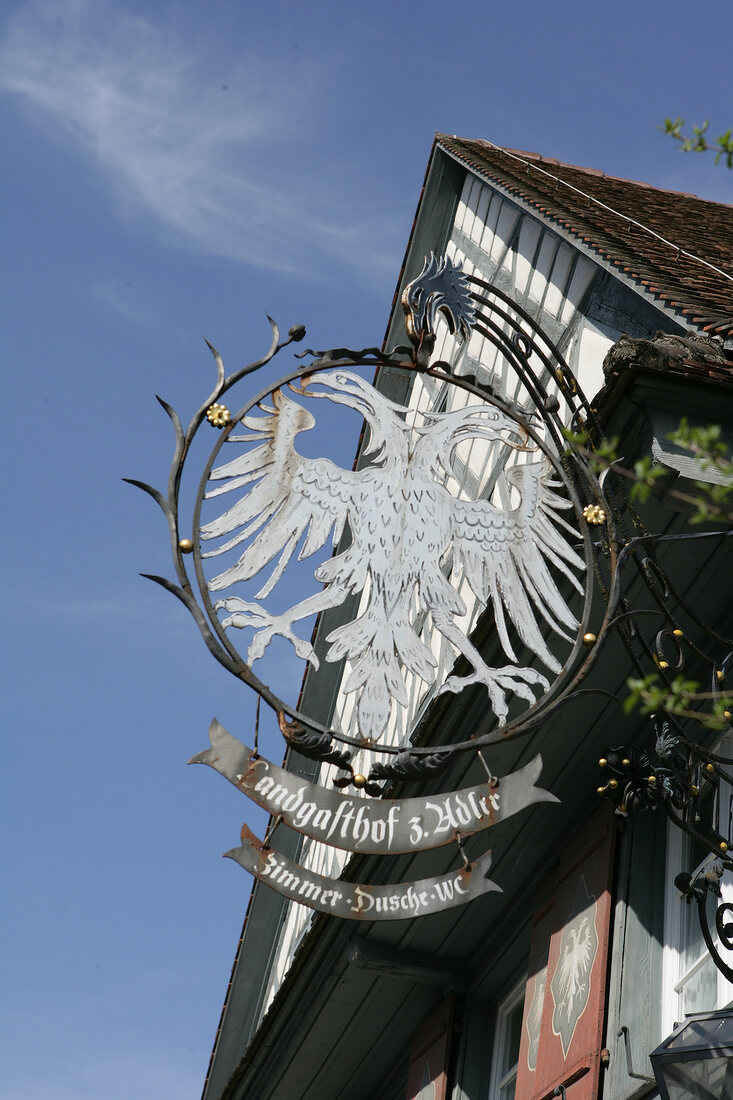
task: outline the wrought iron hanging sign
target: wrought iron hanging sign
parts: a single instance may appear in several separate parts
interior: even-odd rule
[[[185,431],[175,411],[162,400],[177,435],[167,494],[135,481],[158,502],[168,520],[177,582],[152,576],[189,608],[212,655],[275,711],[285,740],[297,752],[330,767],[333,787],[355,789],[351,796],[280,769],[212,722],[210,747],[191,761],[209,764],[286,825],[320,842],[354,852],[412,852],[457,842],[458,870],[445,877],[379,888],[326,879],[276,853],[245,830],[240,848],[228,853],[259,879],[292,899],[350,919],[400,919],[468,900],[497,887],[486,878],[490,854],[469,865],[461,841],[540,801],[557,801],[537,785],[542,758],[501,779],[492,776],[481,751],[535,727],[579,685],[594,659],[595,634],[588,632],[595,575],[606,574],[605,592],[612,591],[615,560],[607,503],[586,456],[565,439],[564,425],[581,425],[594,415],[559,353],[532,320],[494,288],[462,272],[459,265],[432,257],[402,295],[410,347],[302,353],[296,367],[231,413],[222,400],[242,379],[261,369],[306,331],[296,325],[282,343],[274,321],[272,345],[264,358],[227,377],[216,349],[217,383]],[[350,720],[327,725],[265,684],[256,671],[270,645],[288,648],[312,669],[337,664],[342,695],[349,702]],[[445,745],[418,746],[394,736],[408,709],[414,683],[431,699],[470,688],[483,693],[489,728]],[[511,394],[434,357],[438,318],[465,347],[473,332],[491,343],[515,380]],[[394,780],[425,781],[444,770],[461,752],[480,756],[488,781],[443,795],[376,800]],[[220,431],[201,478],[190,524],[181,516],[180,480],[195,437],[206,422]],[[335,410],[351,411],[363,424],[357,465],[347,469],[325,454]],[[404,402],[386,396],[379,377],[403,379]],[[416,380],[431,379],[431,400],[415,395]],[[308,622],[320,615],[319,640],[309,640]],[[453,667],[443,676],[446,651]],[[377,371],[376,387],[363,376]]]

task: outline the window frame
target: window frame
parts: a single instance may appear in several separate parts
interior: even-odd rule
[[[526,973],[512,988],[497,1007],[491,1062],[491,1072],[488,1096],[488,1100],[502,1100],[501,1090],[517,1078],[519,1059],[519,1045],[516,1052],[516,1056],[511,1066],[504,1068],[507,1052],[506,1048],[508,1037],[508,1022],[513,1012],[520,1007],[522,1011],[519,1034],[520,1046],[523,1021],[527,979]]]

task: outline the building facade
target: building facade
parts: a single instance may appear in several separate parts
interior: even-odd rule
[[[704,854],[657,809],[625,817],[598,796],[598,761],[617,744],[647,746],[655,739],[649,716],[619,706],[635,667],[622,631],[609,639],[588,680],[588,693],[554,712],[530,736],[491,747],[491,773],[506,776],[542,752],[542,783],[560,802],[540,805],[492,829],[492,877],[502,888],[464,906],[393,922],[348,921],[312,911],[257,883],[253,889],[204,1089],[204,1100],[330,1100],[348,1096],[354,1100],[543,1100],[564,1090],[571,1100],[622,1100],[657,1094],[647,1056],[687,1013],[723,1007],[733,1002],[733,988],[715,968],[699,932],[695,908],[681,901],[674,877],[697,866]],[[643,529],[671,536],[689,532],[689,513],[678,494],[696,478],[713,478],[667,437],[683,416],[695,424],[720,423],[729,441],[733,435],[733,208],[480,142],[439,135],[434,144],[385,338],[387,349],[406,343],[401,297],[430,254],[447,255],[517,317],[531,321],[560,355],[628,466],[647,454],[665,468],[657,490],[644,504],[618,504],[630,536]],[[670,538],[652,556],[671,583],[665,606],[698,649],[711,629],[720,640],[730,636],[733,557],[724,538],[680,543]],[[440,686],[456,671],[456,652],[425,618],[418,630],[439,671],[434,686],[407,674],[405,704],[392,709],[386,737],[391,744],[446,744],[487,728],[486,698],[479,688],[441,695]],[[272,834],[277,850],[317,873],[373,884],[421,879],[446,870],[446,849],[391,856],[351,855],[278,826]],[[475,329],[466,341],[440,316],[432,357],[524,413],[532,414],[532,395],[492,340]],[[345,735],[355,732],[354,693],[345,690],[345,663],[322,664],[305,675],[302,708]],[[419,417],[459,407],[461,392],[428,375],[381,370],[375,388]],[[491,443],[463,454],[455,491],[491,492],[496,469],[508,459]],[[701,777],[699,808],[723,835],[731,836],[731,788]],[[494,643],[466,577],[455,582],[466,610],[462,627],[484,654]],[[480,782],[480,765],[457,762],[420,791],[437,792]],[[289,752],[288,767],[327,786],[337,770]],[[544,373],[543,389],[562,410],[567,380]],[[316,653],[341,620],[329,610],[316,627]],[[629,600],[648,598],[642,572],[629,580]],[[473,859],[487,844],[472,836],[465,849]],[[364,751],[359,768],[366,773],[376,754]],[[721,880],[723,896],[733,901],[733,882]],[[724,755],[732,740],[715,734]]]

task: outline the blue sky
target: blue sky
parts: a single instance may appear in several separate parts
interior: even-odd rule
[[[120,481],[126,475],[164,485],[171,448],[170,427],[152,395],[160,393],[188,417],[211,384],[211,360],[202,337],[217,344],[229,369],[258,356],[270,342],[266,310],[284,326],[305,322],[311,347],[380,342],[435,129],[478,138],[733,203],[733,174],[704,157],[683,156],[656,128],[666,115],[710,120],[715,133],[733,124],[729,50],[733,19],[725,3],[630,2],[502,5],[487,3],[258,3],[230,0],[149,4],[31,1],[6,5],[0,30],[3,166],[4,464],[6,471],[5,602],[4,934],[1,1096],[14,1100],[190,1098],[199,1096],[249,890],[247,875],[219,855],[235,843],[243,819],[260,824],[243,798],[209,769],[185,768],[187,757],[203,748],[213,714],[243,738],[250,733],[254,701],[211,660],[181,606],[137,574],[168,571],[166,532],[154,504]]]

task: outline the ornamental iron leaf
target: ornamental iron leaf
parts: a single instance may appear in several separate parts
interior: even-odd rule
[[[420,755],[408,751],[402,752],[386,763],[379,762],[373,765],[369,773],[369,780],[420,780],[428,778],[443,771],[453,759],[453,754],[449,751],[444,750],[439,752]]]
[[[624,817],[659,805],[666,801],[679,810],[690,800],[689,768],[687,759],[683,754],[671,751],[670,744],[676,745],[676,740],[668,736],[662,743],[664,755],[658,750],[659,761],[653,762],[648,752],[635,746],[624,746],[608,751],[600,762],[602,784],[597,791],[611,802],[617,814]]]
[[[350,769],[352,753],[336,748],[331,737],[327,734],[308,730],[298,722],[288,721],[282,710],[278,715],[278,725],[287,744],[293,749],[305,757],[327,763],[332,763],[343,769]]]

